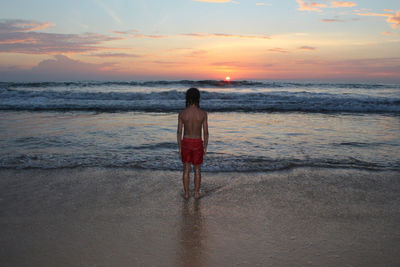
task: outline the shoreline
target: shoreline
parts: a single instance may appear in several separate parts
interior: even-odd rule
[[[213,170],[201,169],[202,173],[213,175],[234,174],[247,174],[262,175],[294,171],[300,169],[307,169],[341,171],[371,172],[374,173],[400,173],[400,169],[388,169],[377,168],[371,167],[372,168],[363,167],[323,166],[316,166],[303,165],[297,166],[284,167],[280,169],[271,169],[249,170]],[[9,167],[0,167],[0,172],[15,171],[52,171],[69,170],[73,171],[96,170],[115,170],[137,172],[158,172],[181,173],[183,170],[170,169],[166,169],[138,167],[114,166],[64,166],[62,167],[53,167],[49,168],[37,167],[25,167],[21,168]],[[193,169],[190,171],[193,172]]]
[[[0,169],[1,238],[0,265],[12,265],[69,266],[73,265],[124,266],[138,265],[163,266],[223,266],[228,265],[251,266],[300,266],[304,265],[317,266],[338,265],[361,266],[395,266],[400,264],[398,252],[400,248],[400,180],[396,171],[385,171],[297,167],[289,170],[244,173],[224,172],[204,172],[202,180],[202,199],[195,201],[192,196],[187,202],[182,198],[181,172],[111,168],[38,169],[20,170]],[[194,180],[191,175],[191,190]]]

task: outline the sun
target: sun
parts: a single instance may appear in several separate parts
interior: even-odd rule
[[[228,75],[225,79],[225,81],[230,81],[231,79]]]

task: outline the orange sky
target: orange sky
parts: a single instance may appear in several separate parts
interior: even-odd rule
[[[234,79],[347,80],[362,80],[396,82],[400,81],[400,13],[397,1],[362,1],[358,2],[338,1],[284,1],[277,3],[270,1],[208,1],[176,0],[168,3],[156,1],[151,5],[142,1],[133,1],[131,8],[124,8],[122,1],[116,1],[112,4],[98,0],[87,5],[91,13],[81,14],[74,7],[74,1],[64,6],[62,14],[49,4],[43,9],[37,9],[29,13],[33,19],[20,19],[16,10],[15,18],[0,19],[0,80],[25,80],[138,79],[222,79],[228,75]],[[1,17],[12,14],[15,7],[9,2],[0,13]],[[64,13],[73,15],[63,17]]]

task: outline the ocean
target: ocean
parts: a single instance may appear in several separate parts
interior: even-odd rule
[[[266,81],[182,81],[107,81],[18,83],[0,82],[0,168],[22,169],[35,168],[47,169],[85,167],[103,167],[160,170],[182,170],[182,165],[179,158],[176,137],[177,113],[185,107],[185,91],[190,87],[198,87],[201,92],[201,107],[208,112],[210,137],[208,151],[201,170],[212,172],[260,172],[282,170],[297,167],[350,168],[365,170],[400,171],[400,84],[290,82]]]

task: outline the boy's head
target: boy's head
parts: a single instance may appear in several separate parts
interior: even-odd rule
[[[188,107],[193,104],[199,107],[200,97],[200,93],[198,89],[196,88],[191,88],[186,91],[186,107]]]

